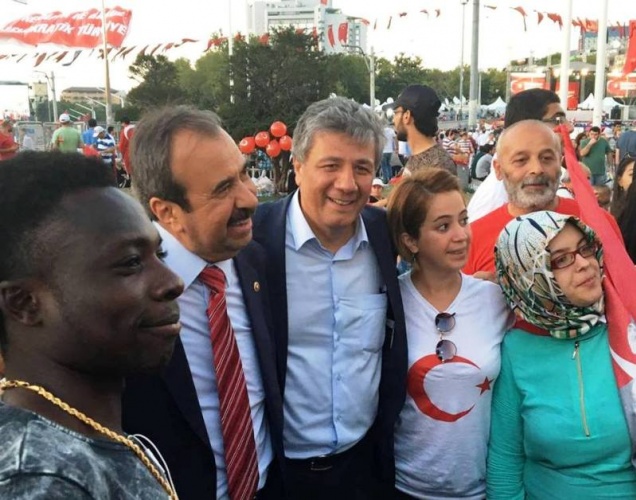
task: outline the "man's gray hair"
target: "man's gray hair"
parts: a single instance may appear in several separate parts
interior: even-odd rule
[[[186,210],[190,209],[185,188],[176,181],[171,168],[172,144],[176,134],[185,130],[197,133],[203,136],[216,137],[222,132],[221,120],[216,114],[210,111],[199,110],[188,106],[168,106],[144,115],[135,129],[131,144],[132,185],[135,194],[152,220],[157,220],[149,206],[150,199],[154,197],[173,202]]]
[[[372,111],[353,101],[340,97],[327,99],[311,104],[302,115],[294,131],[292,152],[295,160],[304,162],[312,147],[315,135],[321,132],[328,132],[343,133],[350,137],[356,142],[362,144],[373,143],[375,150],[375,163],[377,167],[380,163],[385,142],[384,126],[380,118]]]

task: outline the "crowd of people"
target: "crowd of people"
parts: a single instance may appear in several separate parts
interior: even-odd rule
[[[634,282],[636,198],[632,181],[636,142],[624,131],[611,155],[593,128],[575,153],[567,137],[572,131],[556,94],[538,88],[511,97],[502,131],[438,131],[439,97],[429,86],[408,85],[393,104],[392,128],[374,112],[346,98],[331,98],[311,104],[294,127],[293,160],[296,189],[284,198],[260,204],[244,157],[214,112],[173,105],[147,113],[119,145],[131,174],[134,197],[116,187],[107,159],[116,153],[107,131],[93,123],[78,144],[93,144],[100,157],[78,154],[67,125],[54,138],[56,152],[9,151],[12,157],[0,163],[0,350],[4,364],[0,374],[0,498],[369,500],[374,499],[583,499],[636,498],[636,404],[630,370],[616,359],[636,361],[631,345],[631,301],[620,281]],[[597,207],[591,184],[604,185],[596,160],[617,161],[610,212]],[[474,161],[475,179],[483,179],[469,203],[457,173]],[[400,157],[399,140],[410,148],[401,177],[386,198],[384,192]]]

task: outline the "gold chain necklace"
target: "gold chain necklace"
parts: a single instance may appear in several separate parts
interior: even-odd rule
[[[135,455],[139,458],[166,492],[171,500],[178,500],[176,493],[170,484],[152,463],[141,447],[128,438],[105,427],[78,410],[72,407],[49,392],[41,386],[33,385],[27,382],[18,380],[0,380],[0,392],[8,389],[17,388],[21,388],[29,390],[37,394],[72,416],[76,418],[93,429],[115,441],[126,446],[133,451]]]

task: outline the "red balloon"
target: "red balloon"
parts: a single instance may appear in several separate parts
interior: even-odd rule
[[[250,154],[254,151],[255,147],[256,146],[254,137],[245,137],[240,141],[238,146],[241,152],[245,154]]]
[[[265,147],[269,144],[270,138],[269,133],[265,131],[261,131],[256,134],[254,140],[255,138],[255,144],[259,147]]]
[[[283,135],[279,140],[279,142],[280,146],[283,151],[290,151],[292,147],[292,139],[291,137],[287,135]]]
[[[276,121],[271,124],[270,129],[271,134],[275,137],[279,138],[286,134],[287,130],[287,129],[286,125],[282,122],[280,121]]]
[[[281,151],[281,147],[277,140],[274,139],[268,144],[266,148],[266,152],[270,157],[274,158],[280,155]]]

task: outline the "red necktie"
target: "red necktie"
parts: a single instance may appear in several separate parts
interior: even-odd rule
[[[259,477],[255,442],[246,383],[238,348],[233,330],[228,316],[225,289],[225,276],[222,270],[217,267],[211,266],[204,269],[199,276],[200,280],[210,288],[210,299],[207,309],[220,404],[221,424],[224,446],[229,495],[232,500],[252,499],[256,492]]]

